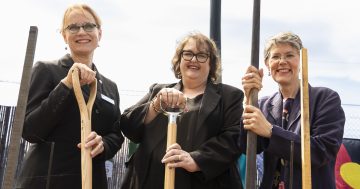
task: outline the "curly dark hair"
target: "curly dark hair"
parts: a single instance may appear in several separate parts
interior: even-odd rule
[[[185,36],[182,40],[179,41],[174,55],[172,59],[172,69],[177,79],[181,79],[182,77],[180,69],[181,55],[182,52],[184,47],[190,39],[194,39],[196,42],[197,47],[206,47],[207,50],[210,55],[210,70],[208,78],[209,79],[214,83],[218,80],[220,75],[221,69],[221,62],[218,49],[214,41],[200,32],[190,32],[189,34]]]

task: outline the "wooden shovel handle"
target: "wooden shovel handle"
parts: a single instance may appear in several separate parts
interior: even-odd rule
[[[164,185],[164,189],[174,189],[175,181],[175,168],[169,168],[166,163],[165,168],[165,174]],[[176,122],[170,122],[168,123],[167,138],[167,148],[171,145],[175,143],[176,143],[177,131],[177,126]]]
[[[300,87],[301,95],[301,145],[302,167],[302,187],[305,189],[312,189],[311,172],[311,162],[310,133],[310,122],[309,105],[309,101],[308,78],[308,57],[306,48],[302,48],[301,53],[301,59],[302,57],[301,66],[301,83]]]
[[[85,149],[85,142],[86,138],[91,132],[91,114],[93,105],[95,100],[97,89],[97,80],[95,79],[90,85],[90,94],[87,105],[85,102],[81,88],[80,84],[79,77],[78,69],[74,69],[72,73],[72,80],[74,92],[76,97],[80,112],[81,120],[81,161],[82,183],[82,189],[92,189],[92,166],[91,149]]]

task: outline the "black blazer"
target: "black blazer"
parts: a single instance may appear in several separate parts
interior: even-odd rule
[[[239,148],[237,144],[240,128],[240,120],[243,110],[243,92],[235,87],[223,84],[215,84],[208,82],[203,98],[196,123],[198,127],[194,132],[186,136],[179,135],[178,130],[177,141],[185,141],[179,144],[188,151],[201,169],[199,172],[191,173],[183,169],[176,169],[175,180],[176,189],[191,189],[232,188],[237,189],[241,188],[239,173],[236,166],[236,161],[240,154]],[[164,164],[161,163],[161,159],[165,153],[168,118],[164,114],[159,114],[149,125],[144,125],[143,121],[148,109],[151,100],[163,87],[173,87],[179,89],[181,81],[177,84],[156,84],[151,87],[149,93],[142,98],[138,103],[125,111],[122,116],[122,128],[124,135],[134,142],[140,145],[128,163],[127,172],[122,187],[124,189],[163,188],[164,180]]]
[[[60,59],[53,61],[40,61],[35,64],[32,71],[28,101],[23,131],[23,138],[32,144],[27,152],[17,184],[17,188],[41,189],[47,186],[52,189],[58,188],[65,189],[77,189],[81,188],[81,170],[80,149],[76,146],[80,141],[80,114],[76,99],[73,90],[69,90],[60,80],[66,76],[70,68],[74,62],[68,54]],[[121,133],[120,126],[120,118],[119,95],[116,84],[99,73],[94,64],[94,68],[97,72],[96,78],[98,83],[97,94],[92,113],[92,130],[103,137],[104,147],[104,152],[93,159],[93,188],[107,188],[107,184],[105,166],[105,161],[113,157],[120,148],[124,139]],[[83,93],[87,102],[89,94],[89,86],[82,86]]]

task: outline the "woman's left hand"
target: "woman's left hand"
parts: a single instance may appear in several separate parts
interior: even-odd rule
[[[161,162],[167,164],[166,166],[170,167],[171,168],[176,168],[180,167],[183,168],[189,172],[193,172],[201,170],[200,169],[194,160],[190,155],[188,152],[182,150],[179,144],[175,143],[175,144],[170,145],[166,152],[166,153]]]
[[[244,109],[243,118],[244,129],[249,130],[263,137],[270,138],[272,133],[271,134],[272,128],[273,126],[269,123],[260,110],[254,106],[250,105],[246,105]]]
[[[102,139],[102,137],[95,132],[93,130],[88,136],[85,141],[86,142],[85,147],[86,148],[90,148],[91,150],[91,156],[92,158],[96,156],[104,151],[104,147]],[[80,144],[79,142],[78,147],[81,148],[81,143]]]

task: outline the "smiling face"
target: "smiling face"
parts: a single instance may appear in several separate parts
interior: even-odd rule
[[[186,79],[196,81],[200,83],[206,82],[208,78],[210,70],[210,57],[208,57],[206,61],[202,63],[197,60],[196,56],[193,56],[191,60],[185,60],[182,56],[180,63],[180,71],[183,79]],[[191,38],[185,45],[183,49],[183,52],[190,52],[198,56],[198,59],[205,54],[209,54],[207,47],[205,45],[199,46],[197,46],[196,40]]]
[[[102,32],[100,28],[96,27],[91,31],[85,31],[82,26],[79,31],[74,33],[70,32],[69,29],[64,29],[62,33],[64,40],[69,46],[72,55],[77,56],[92,56],[93,52],[98,46],[99,40],[100,42]],[[89,11],[78,9],[74,9],[66,16],[64,24],[65,28],[71,25],[76,25],[80,26],[86,24],[86,23],[97,24],[93,15],[88,12]]]
[[[265,63],[270,72],[272,77],[280,86],[284,87],[293,85],[297,85],[299,78],[300,63],[300,59],[299,50],[287,43],[279,43],[271,47],[268,58],[265,61]]]

